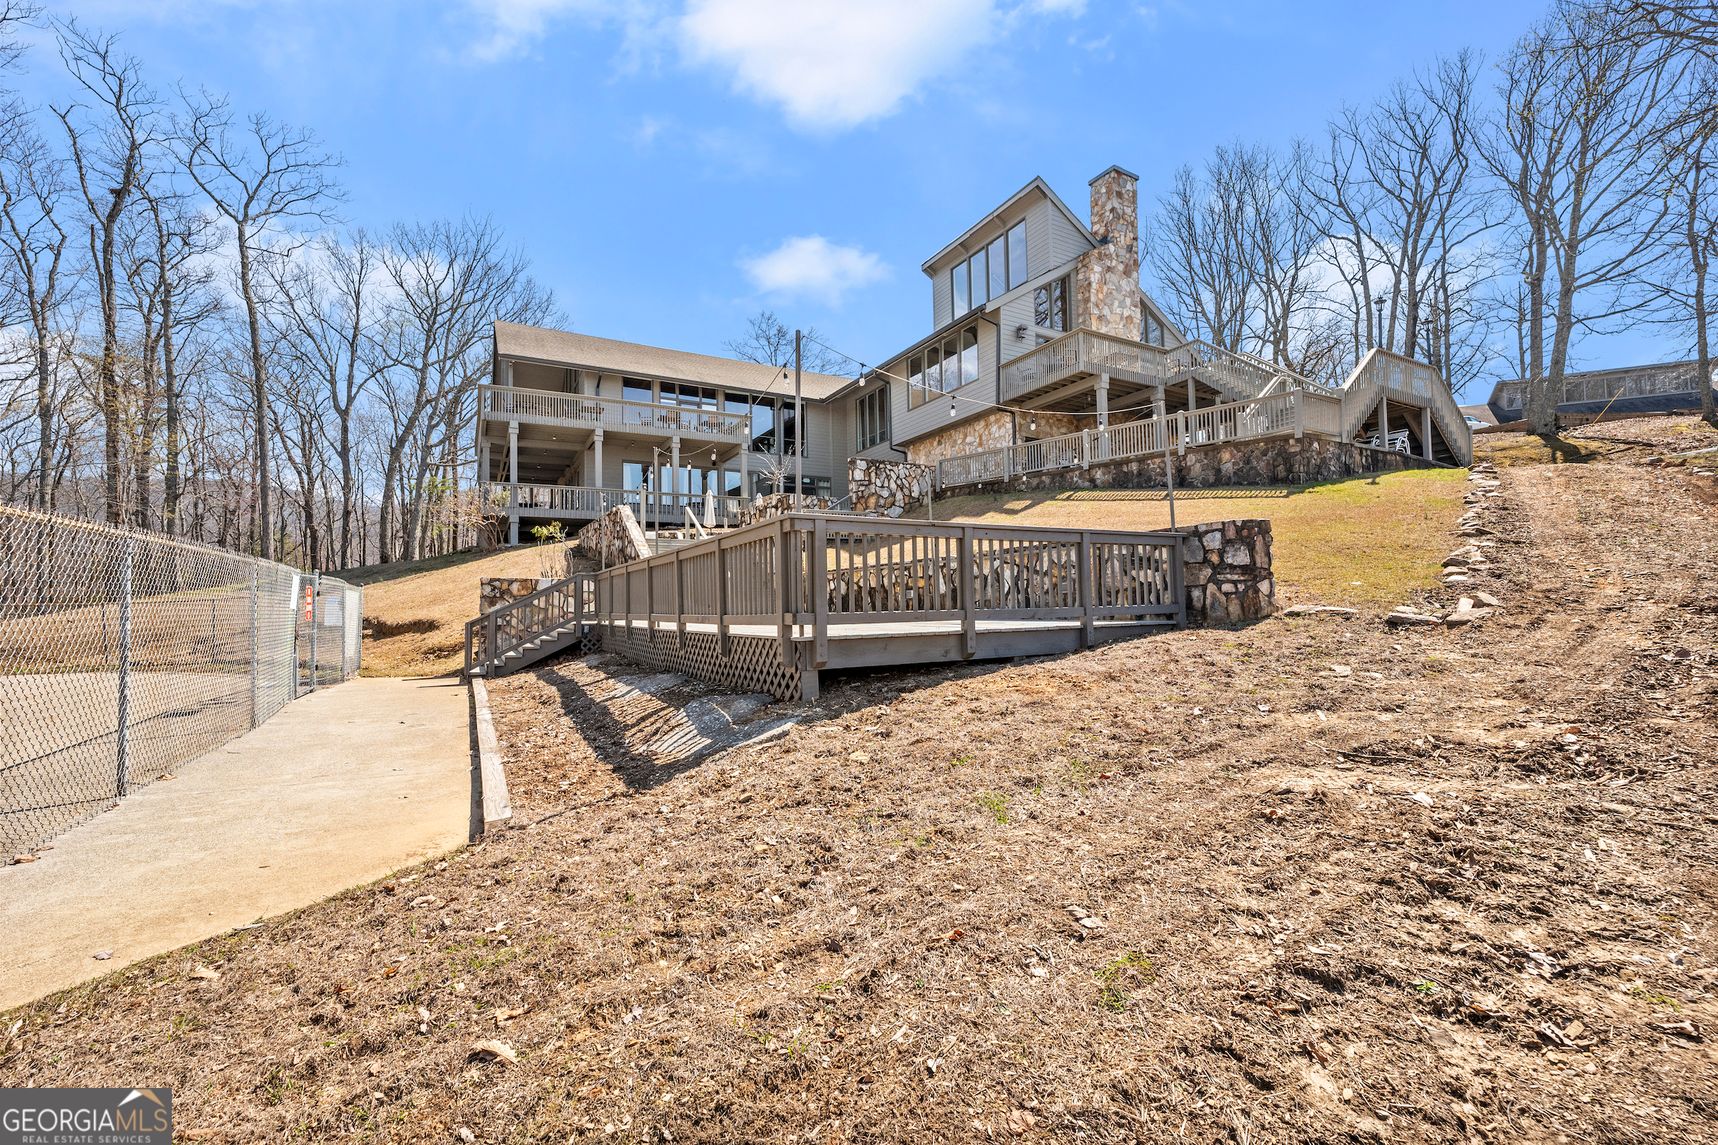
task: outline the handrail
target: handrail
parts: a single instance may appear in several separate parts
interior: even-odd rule
[[[500,664],[507,654],[556,628],[583,623],[594,586],[592,574],[580,573],[558,580],[527,595],[501,605],[466,623],[464,630],[465,647],[464,670],[468,676],[476,666],[487,668]]]
[[[1427,405],[1432,411],[1458,462],[1465,464],[1472,457],[1472,432],[1443,379],[1430,365],[1391,351],[1374,348],[1364,356],[1338,391],[1342,401],[1342,438],[1351,441],[1376,404],[1380,392]]]

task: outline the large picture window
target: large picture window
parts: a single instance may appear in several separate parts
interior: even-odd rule
[[[933,396],[979,381],[978,340],[978,327],[970,326],[909,357],[907,370],[910,407],[917,407]]]
[[[966,313],[971,307],[968,274],[969,262],[963,261],[951,269],[951,286],[953,301],[953,314],[957,316]]]
[[[1007,288],[1012,289],[1024,283],[1027,278],[1028,265],[1025,222],[1021,221],[1008,229],[1007,235]]]

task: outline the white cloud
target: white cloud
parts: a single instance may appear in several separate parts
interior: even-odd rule
[[[843,129],[889,114],[920,85],[955,64],[960,53],[984,38],[994,0],[876,0],[867,4],[802,0],[691,0],[680,23],[682,45],[689,60],[730,72],[736,87],[767,102],[779,104],[795,124],[816,129]]]
[[[888,269],[878,256],[858,247],[835,244],[819,235],[789,237],[773,250],[760,256],[740,260],[740,266],[756,288],[763,293],[815,299],[831,306],[839,305],[846,292],[881,280],[888,276]]]
[[[656,0],[465,0],[485,31],[467,48],[467,54],[478,62],[491,63],[531,51],[550,31],[552,25],[565,18],[581,18],[593,23],[619,24],[624,36],[619,62],[624,71],[649,55],[648,42],[661,34],[655,27],[661,15]]]

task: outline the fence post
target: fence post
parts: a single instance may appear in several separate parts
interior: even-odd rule
[[[1299,389],[1291,389],[1289,393],[1294,415],[1294,435],[1297,439],[1302,437],[1304,432],[1304,403]]]
[[[959,579],[961,598],[963,654],[966,659],[976,656],[976,573],[972,526],[962,526],[959,541],[959,561],[962,571]]]
[[[809,568],[808,591],[812,608],[814,648],[813,667],[819,670],[826,666],[828,659],[828,608],[830,592],[827,564],[827,520],[819,516],[815,521],[808,561]]]
[[[127,795],[130,746],[129,717],[129,679],[131,663],[134,539],[128,535],[124,540],[120,588],[117,655],[117,729],[116,752],[116,792],[119,797]]]
[[[728,630],[727,617],[728,594],[727,585],[727,556],[723,538],[718,537],[716,543],[716,619],[719,653],[725,657],[729,655],[731,647]]]
[[[250,621],[249,633],[250,651],[250,727],[255,728],[258,724],[258,715],[259,711],[258,694],[260,669],[259,660],[259,635],[258,630],[259,608],[259,581],[257,566],[252,563],[250,578],[250,597],[249,601]]]
[[[1079,442],[1080,452],[1080,464],[1082,468],[1089,468],[1090,460],[1089,435],[1090,431],[1081,429]]]

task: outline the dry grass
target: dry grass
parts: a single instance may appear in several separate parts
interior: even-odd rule
[[[1191,489],[1176,493],[1177,521],[1182,524],[1237,518],[1267,518],[1273,523],[1273,563],[1282,603],[1315,602],[1365,606],[1393,605],[1436,583],[1442,558],[1454,545],[1453,523],[1465,488],[1465,470],[1429,470],[1387,474],[1300,488],[1267,489],[1247,488]],[[1109,489],[956,498],[937,504],[938,519],[1068,527],[1151,529],[1169,525],[1169,508],[1162,491]]]
[[[1718,447],[1718,430],[1691,416],[1629,418],[1583,426],[1552,438],[1525,433],[1488,432],[1474,435],[1475,461],[1490,461],[1498,466],[1587,463],[1604,460],[1635,461]]]
[[[460,553],[419,562],[373,566],[341,575],[364,586],[365,640],[363,655],[363,674],[384,676],[427,676],[459,671],[463,653],[463,624],[478,614],[478,581],[486,577],[564,576],[563,544],[547,544],[486,553]]]

